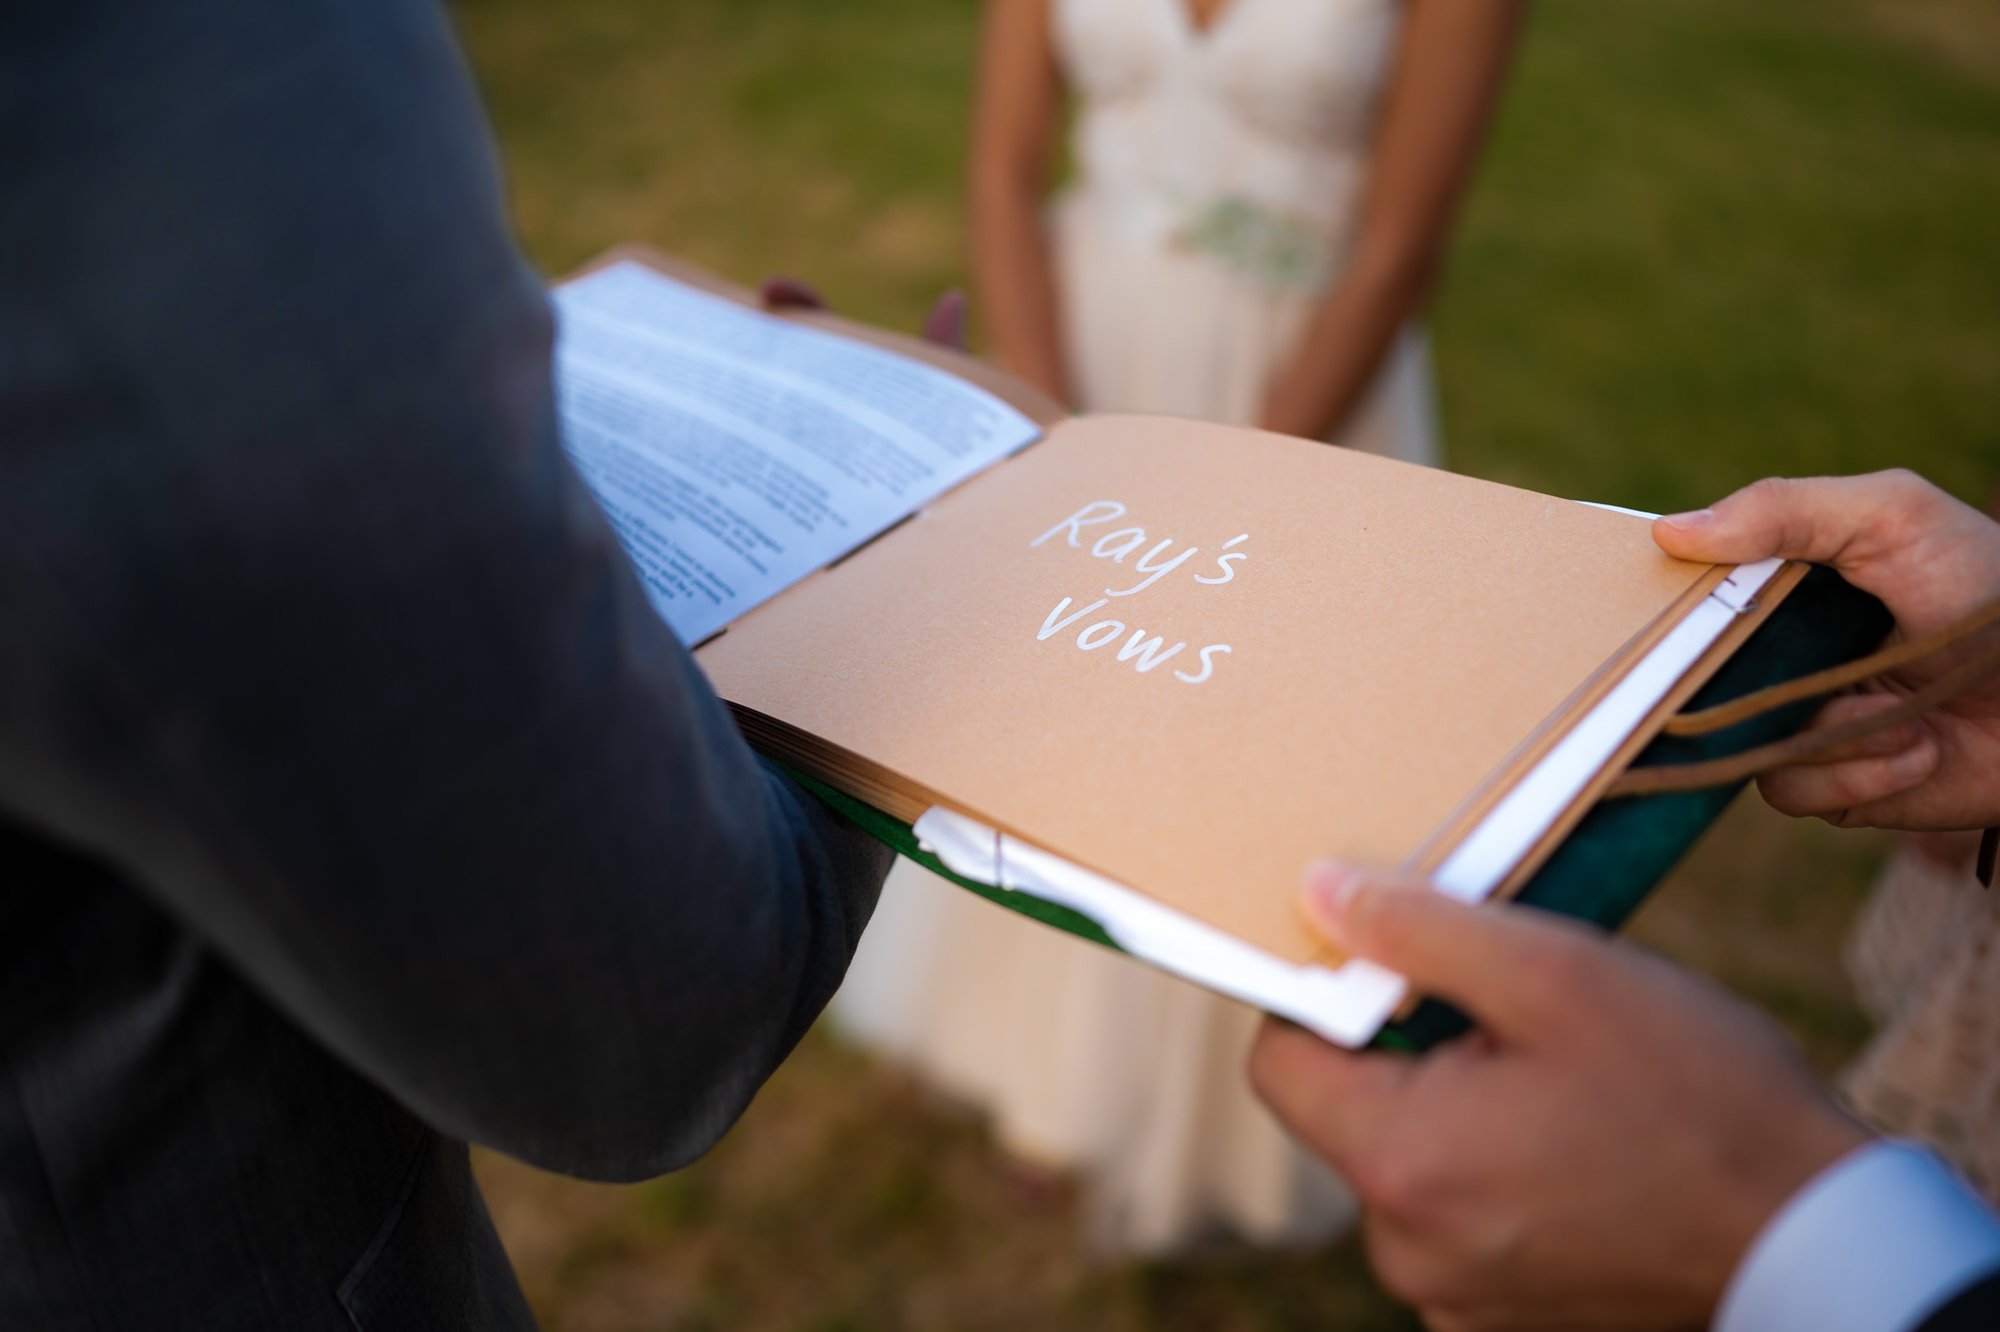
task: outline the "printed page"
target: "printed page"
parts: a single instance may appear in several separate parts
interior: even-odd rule
[[[554,294],[559,323],[555,365],[564,444],[636,564],[656,607],[684,644],[698,643],[778,592],[864,543],[913,511],[1039,436],[1041,428],[1006,402],[942,370],[888,351],[766,315],[627,261],[567,283]]]

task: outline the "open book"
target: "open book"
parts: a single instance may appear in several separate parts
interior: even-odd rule
[[[1660,726],[1798,582],[1798,566],[1707,567],[1667,559],[1642,517],[1269,433],[1162,417],[1067,416],[1032,390],[965,356],[818,315],[773,317],[714,280],[663,260],[615,255],[559,288],[558,394],[567,447],[627,546],[656,604],[763,753],[906,824],[957,875],[1081,912],[1127,952],[1351,1044],[1369,1040],[1406,998],[1398,977],[1328,953],[1293,914],[1302,868],[1318,855],[1417,868],[1467,900],[1510,892],[1528,877]]]

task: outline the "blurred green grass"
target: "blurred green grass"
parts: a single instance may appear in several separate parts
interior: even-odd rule
[[[1696,505],[1758,476],[1913,466],[1968,499],[1984,499],[2000,464],[2000,6],[1975,0],[1541,0],[1434,317],[1447,445],[1458,469],[1539,489],[1656,510]],[[976,6],[964,0],[463,0],[453,7],[500,135],[517,219],[532,255],[553,276],[620,241],[649,241],[745,282],[778,270],[810,277],[846,313],[911,328],[937,290],[965,282],[959,190]],[[1407,1328],[1369,1281],[1354,1245],[1309,1258],[1223,1256],[1175,1267],[1094,1267],[1077,1256],[1074,1210],[1061,1195],[1022,1189],[970,1121],[816,1034],[715,1154],[687,1172],[628,1190],[576,1185],[487,1156],[480,1162],[494,1211],[550,1328]],[[1839,937],[1883,850],[1881,839],[1787,822],[1742,803],[1636,922],[1640,938],[1715,974],[1786,1020],[1822,1069],[1835,1067],[1866,1034],[1836,962]]]
[[[1914,465],[1970,497],[2000,463],[2000,73],[1952,57],[1951,45],[2000,44],[2000,24],[1981,0],[1542,0],[1436,315],[1449,445],[1461,470],[1644,508],[1694,503],[1760,474]],[[657,243],[742,280],[778,269],[811,276],[844,311],[910,327],[938,289],[964,281],[958,188],[976,7],[965,0],[570,0],[558,9],[524,0],[463,0],[457,10],[503,143],[522,232],[537,261],[556,274],[625,239]],[[1945,36],[1917,41],[1910,14],[1937,13]]]

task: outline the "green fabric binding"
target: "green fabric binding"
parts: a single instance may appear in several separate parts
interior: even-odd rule
[[[782,764],[775,765],[836,812],[884,844],[940,876],[999,905],[1102,946],[1123,951],[1092,918],[1074,910],[1022,892],[997,888],[957,875],[921,846],[911,827],[881,811]]]

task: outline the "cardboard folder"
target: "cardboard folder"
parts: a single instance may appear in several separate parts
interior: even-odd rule
[[[627,252],[609,258],[560,293],[566,435],[657,589],[670,623],[689,606],[691,647],[751,742],[878,836],[994,900],[1355,1043],[1375,1037],[1406,999],[1398,979],[1327,951],[1294,914],[1300,869],[1316,856],[1409,867],[1465,899],[1514,895],[1610,925],[1624,916],[1727,802],[1719,792],[1600,803],[1618,773],[1693,743],[1658,740],[1664,721],[1698,694],[1711,699],[1865,651],[1887,628],[1873,599],[1804,566],[1699,567],[1661,554],[1643,517],[1265,432],[1170,418],[1064,414],[1034,391],[967,357],[819,315],[783,319],[749,310],[742,293],[671,262]],[[723,541],[761,570],[784,563],[793,530],[842,547],[752,605],[695,604],[693,582],[715,603],[735,584],[701,563],[699,541]],[[902,403],[932,392],[945,433],[977,420],[990,455],[959,464],[955,440],[913,461],[911,437],[933,418]],[[868,494],[871,531],[829,515],[843,477]],[[891,514],[879,496],[929,467],[935,491]],[[1447,1021],[1408,1013],[1391,1039],[1434,1040]],[[698,458],[668,438],[684,418],[712,438]],[[1727,745],[1800,723],[1795,712],[1723,737]],[[835,420],[854,440],[783,439],[789,422],[824,434]],[[734,431],[746,461],[716,460]],[[791,517],[756,527],[758,504]]]

